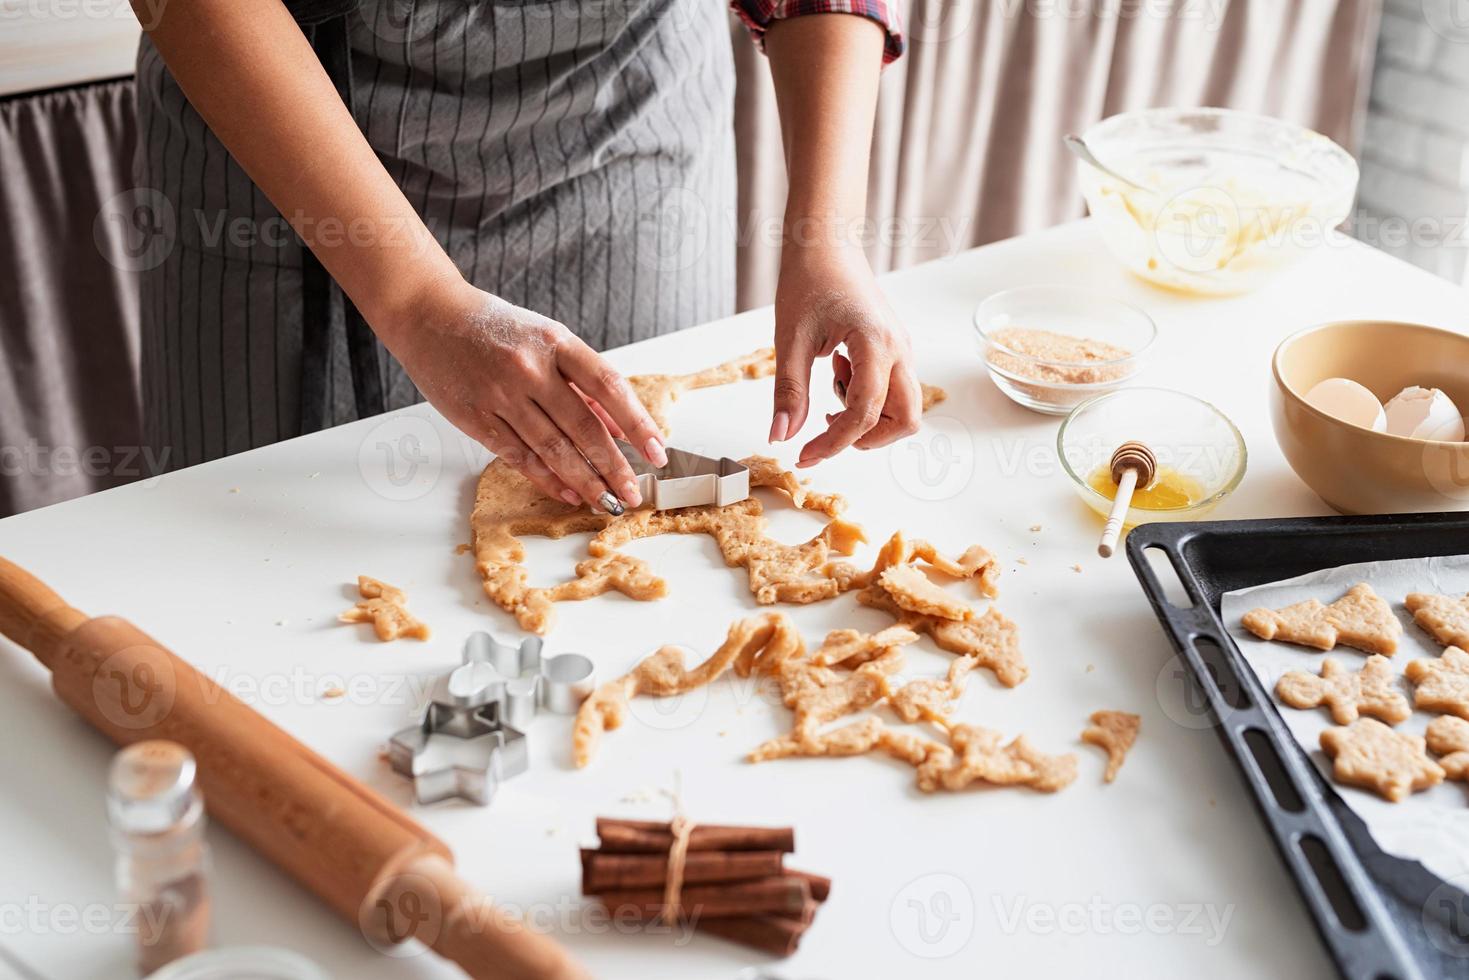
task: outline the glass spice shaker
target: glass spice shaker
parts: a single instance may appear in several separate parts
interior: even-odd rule
[[[183,747],[170,741],[150,740],[127,746],[114,757],[108,776],[107,811],[116,858],[115,877],[122,901],[136,909],[137,967],[144,977],[173,960],[206,948],[210,924],[209,853],[204,834],[206,823],[202,798],[196,786],[196,759]]]

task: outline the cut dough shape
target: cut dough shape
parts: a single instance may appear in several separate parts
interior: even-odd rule
[[[940,648],[959,655],[976,657],[980,666],[992,670],[1003,685],[1013,688],[1028,677],[1028,670],[1019,648],[1018,629],[1015,624],[993,608],[969,620],[958,622],[920,614],[903,609],[885,589],[877,584],[868,586],[857,593],[858,603],[887,612],[896,617],[898,625],[920,633],[927,633]]]
[[[1469,722],[1461,718],[1445,715],[1433,719],[1426,728],[1426,742],[1428,749],[1440,757],[1437,761],[1444,770],[1448,780],[1469,781]]]
[[[1469,649],[1469,595],[1456,597],[1436,594],[1411,593],[1404,600],[1405,608],[1413,615],[1415,623],[1435,637],[1443,645]]]
[[[1299,709],[1310,709],[1326,705],[1337,725],[1349,725],[1361,715],[1372,716],[1393,726],[1405,720],[1413,713],[1409,701],[1396,687],[1396,675],[1387,659],[1379,655],[1372,655],[1358,672],[1353,672],[1335,660],[1327,659],[1322,665],[1319,675],[1298,671],[1287,672],[1278,680],[1275,690],[1276,696],[1287,705]]]
[[[1430,788],[1444,780],[1445,770],[1426,755],[1424,738],[1399,732],[1375,719],[1363,718],[1345,727],[1328,728],[1320,734],[1320,747],[1334,761],[1334,776],[1338,782],[1373,790],[1390,802],[1398,802],[1415,792]]]
[[[473,555],[486,595],[528,631],[544,635],[553,625],[555,602],[584,599],[614,590],[641,601],[666,596],[668,587],[643,561],[616,553],[617,547],[635,539],[661,533],[704,533],[714,537],[728,566],[745,568],[758,603],[807,603],[827,599],[867,584],[863,571],[836,558],[850,555],[865,538],[859,525],[839,519],[846,501],[838,494],[816,492],[769,457],[753,456],[741,462],[750,468],[750,487],[767,487],[782,492],[798,507],[831,518],[823,531],[801,545],[785,545],[768,537],[761,504],[755,497],[722,508],[711,506],[659,512],[644,508],[616,517],[544,497],[526,478],[500,459],[492,460],[480,476],[470,522]],[[627,381],[666,435],[668,408],[684,391],[772,375],[775,355],[768,349],[693,374],[635,376]],[[574,578],[547,588],[529,587],[521,536],[534,535],[556,538],[585,531],[596,534],[588,549],[592,560],[577,564]],[[953,566],[991,586],[999,565],[985,562],[985,553],[967,553]],[[941,389],[926,389],[925,404],[943,399]]]
[[[1359,583],[1351,588],[1343,597],[1326,606],[1313,598],[1276,610],[1261,608],[1251,610],[1242,617],[1242,626],[1264,640],[1280,640],[1324,650],[1332,650],[1338,643],[1374,654],[1390,656],[1395,653],[1402,628],[1388,604],[1365,583]]]
[[[1436,659],[1422,659],[1410,661],[1405,668],[1405,674],[1414,685],[1414,706],[1419,709],[1453,715],[1469,720],[1469,652],[1451,645]]]
[[[430,628],[408,612],[406,594],[398,588],[368,576],[358,576],[358,591],[362,598],[354,607],[341,613],[338,618],[342,623],[371,623],[379,640],[385,642],[404,637],[426,640],[430,638]]]
[[[1105,783],[1112,783],[1121,767],[1140,730],[1140,715],[1110,710],[1099,710],[1090,716],[1090,726],[1084,730],[1081,736],[1083,741],[1101,748],[1107,753],[1108,759],[1103,778]]]

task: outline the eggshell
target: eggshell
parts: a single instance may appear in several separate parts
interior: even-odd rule
[[[1359,383],[1346,378],[1329,378],[1315,385],[1306,396],[1307,403],[1333,417],[1345,422],[1378,431],[1385,431],[1387,424],[1387,416],[1381,403],[1371,391]]]
[[[1387,433],[1412,438],[1445,441],[1464,441],[1465,429],[1463,418],[1457,407],[1441,390],[1411,386],[1404,389],[1386,404]]]

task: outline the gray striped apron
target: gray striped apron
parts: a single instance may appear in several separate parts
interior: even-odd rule
[[[378,156],[464,275],[481,288],[560,321],[598,350],[617,346],[730,314],[734,303],[733,69],[727,13],[712,0],[365,0],[346,16],[303,26]],[[153,203],[146,218],[171,238],[159,261],[142,271],[142,366],[146,437],[180,467],[418,401],[419,393],[289,227],[194,112],[149,40],[143,40],[138,59],[139,126],[138,181]]]

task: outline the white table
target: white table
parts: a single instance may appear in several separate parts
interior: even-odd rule
[[[1081,758],[1078,781],[1054,797],[1019,789],[922,796],[908,767],[874,757],[745,765],[742,752],[788,725],[788,714],[748,685],[726,680],[674,704],[643,701],[584,772],[569,768],[567,722],[543,717],[531,727],[532,772],[511,782],[488,810],[454,802],[411,812],[452,845],[464,875],[557,933],[601,977],[729,978],[761,957],[713,939],[612,934],[580,905],[576,851],[601,813],[666,817],[658,792],[679,771],[692,816],[709,821],[794,824],[797,866],[833,876],[834,891],[797,956],[777,969],[781,977],[1164,976],[1329,975],[1331,967],[1217,736],[1185,706],[1170,651],[1125,561],[1094,556],[1098,525],[1055,467],[1055,421],[1013,406],[983,376],[971,337],[970,314],[982,296],[1015,284],[1057,282],[1093,286],[1146,308],[1162,330],[1144,383],[1186,388],[1224,408],[1248,439],[1250,474],[1214,515],[1223,518],[1325,513],[1280,457],[1267,421],[1268,357],[1279,338],[1305,324],[1346,317],[1390,317],[1461,327],[1464,292],[1357,243],[1335,242],[1269,288],[1248,297],[1201,301],[1158,291],[1123,273],[1083,221],[885,277],[886,292],[912,332],[922,377],[951,392],[917,437],[888,451],[849,453],[816,469],[816,485],[846,491],[873,544],[900,527],[952,551],[980,541],[1005,560],[1000,607],[1020,624],[1031,678],[1014,691],[976,674],[961,715]],[[85,612],[124,614],[299,738],[405,806],[409,787],[377,758],[380,745],[410,717],[417,686],[456,662],[461,637],[477,627],[509,632],[510,621],[482,597],[470,557],[456,555],[483,454],[420,406],[0,522],[0,553],[34,571]],[[100,799],[111,746],[52,698],[44,671],[19,649],[0,656],[0,703],[11,747],[0,755],[0,827],[5,847],[0,943],[49,979],[124,976],[132,938],[107,925],[114,896]],[[547,651],[583,650],[608,678],[665,642],[710,652],[733,619],[756,610],[741,571],[725,568],[708,538],[664,536],[631,546],[671,582],[670,598],[646,605],[614,595],[562,606]],[[283,875],[215,827],[217,942],[284,944],[351,978],[453,975],[431,955],[386,960]],[[689,394],[675,409],[676,444],[739,455],[765,449],[770,381]],[[772,316],[764,309],[612,353],[625,372],[695,369],[768,343]],[[366,628],[336,624],[359,572],[400,584],[435,631],[434,642],[378,644]],[[1090,712],[1101,707],[1141,712],[1142,736],[1114,785],[1101,784],[1101,753],[1076,742]],[[845,598],[788,610],[812,642],[839,624],[873,628],[885,618]],[[531,543],[532,582],[552,582],[585,546],[581,538]],[[405,434],[419,438],[428,458],[398,487],[388,480],[383,461]],[[810,535],[815,519],[772,505],[774,533],[790,541]],[[910,655],[910,673],[938,673],[949,660],[926,643]],[[323,702],[316,694],[334,681],[350,690],[343,702]]]

